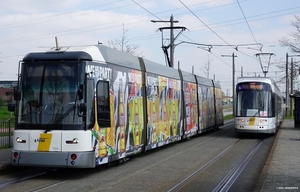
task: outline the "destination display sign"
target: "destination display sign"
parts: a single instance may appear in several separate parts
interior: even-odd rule
[[[258,82],[244,82],[246,83],[242,83],[238,84],[237,88],[239,89],[237,90],[263,90],[264,88],[264,83]]]

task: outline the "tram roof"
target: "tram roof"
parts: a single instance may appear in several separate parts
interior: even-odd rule
[[[39,47],[35,49],[26,55],[23,59],[23,61],[46,60],[87,60],[96,62],[100,62],[114,64],[138,70],[142,70],[140,62],[139,57],[120,51],[114,49],[101,44],[99,45],[71,46],[63,46],[58,49],[55,47]],[[165,66],[146,59],[142,58],[145,68],[146,72],[147,72],[167,77],[176,79],[180,79],[180,75],[177,69]],[[181,71],[184,82],[185,81],[196,83],[195,77],[192,73]],[[205,85],[212,86],[212,81],[203,77],[197,77],[197,79],[199,84]]]
[[[221,88],[221,83],[218,81],[213,80],[214,84],[216,88]]]
[[[146,71],[146,72],[155,74],[171,78],[176,79],[180,79],[179,73],[177,69],[165,66],[162,65],[146,59],[143,59]]]
[[[213,84],[212,80],[204,77],[198,76],[196,76],[198,84],[209,86],[211,86],[209,87],[213,86]]]
[[[101,45],[97,45],[97,46],[101,53],[103,57],[105,62],[108,63],[120,65],[126,67],[133,68],[131,69],[141,70],[140,63],[137,56],[135,56],[131,54],[120,51],[118,51],[112,48],[105,46]]]
[[[99,62],[114,64],[130,68],[132,69],[141,70],[140,62],[137,56],[124,52],[116,50],[112,48],[102,45],[89,45],[85,46],[68,46],[60,47],[57,51],[56,47],[39,47],[35,49],[26,55],[23,59],[24,61],[41,60],[88,60],[92,61]],[[177,69],[171,68],[142,58],[144,62],[146,71],[152,73],[164,76],[173,78],[180,79],[180,77]]]
[[[259,82],[269,83],[271,84],[275,83],[274,80],[268,77],[238,77],[237,82],[237,83],[244,82],[252,82],[250,81]]]
[[[189,82],[196,83],[195,75],[194,75],[191,73],[185,71],[181,71],[182,75],[183,81],[188,81]]]
[[[23,59],[24,61],[41,60],[88,60],[98,62],[111,63],[131,68],[140,70],[140,66],[139,62],[138,57],[124,52],[118,51],[112,48],[102,45],[91,45],[87,46],[66,46],[60,47],[57,50],[56,47],[39,47],[35,49],[26,55]]]

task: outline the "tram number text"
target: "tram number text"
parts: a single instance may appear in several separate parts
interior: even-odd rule
[[[46,139],[42,138],[38,139],[34,139],[34,142],[38,142],[41,143],[45,142]]]

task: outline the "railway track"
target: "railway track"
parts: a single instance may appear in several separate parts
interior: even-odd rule
[[[222,192],[227,191],[229,190],[231,186],[235,181],[240,174],[247,165],[255,153],[263,143],[264,139],[259,139],[256,144],[255,147],[248,151],[240,158],[236,164],[228,173],[219,183],[214,189],[213,192],[217,192],[222,191]],[[236,142],[224,150],[208,162],[199,168],[194,172],[187,176],[183,180],[179,182],[174,186],[167,191],[170,192],[184,191],[184,187],[192,183],[192,181],[202,173],[202,171],[208,167],[213,166],[213,165],[216,161],[221,160],[222,156],[223,156],[231,150],[243,140],[241,139]]]
[[[261,139],[257,141],[257,145],[252,149],[246,153],[230,171],[224,178],[217,186],[213,191],[214,192],[220,192],[218,191],[224,192],[229,190],[232,185],[250,161],[253,156],[263,143],[264,139]]]
[[[260,150],[261,146],[265,145],[264,138],[239,137],[233,132],[231,123],[227,123],[218,131],[212,132],[192,139],[186,142],[171,145],[155,151],[134,157],[127,162],[120,165],[102,166],[95,169],[82,169],[72,170],[68,169],[55,171],[42,169],[38,172],[29,172],[16,174],[0,175],[0,191],[62,191],[129,191],[189,191],[197,189],[203,191],[228,191],[230,188],[240,176],[249,163],[253,160],[253,156]]]

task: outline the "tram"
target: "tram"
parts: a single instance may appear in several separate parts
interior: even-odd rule
[[[235,112],[234,117],[235,127],[235,131],[239,133],[258,133],[275,134],[283,120],[283,98],[279,89],[275,82],[271,78],[265,77],[240,77],[237,79],[236,90]]]
[[[28,166],[76,168],[90,168],[114,161],[122,161],[133,155],[146,152],[150,150],[192,137],[208,130],[216,129],[223,125],[222,94],[220,83],[213,80],[172,68],[101,45],[83,46],[38,48],[27,54],[19,64],[18,86],[14,87],[14,98],[15,102],[8,105],[9,110],[15,112],[16,124],[14,135],[12,155],[12,166]]]

